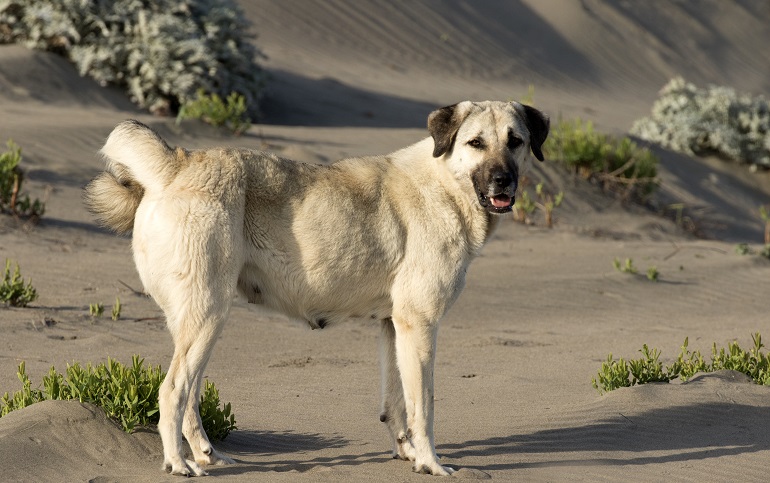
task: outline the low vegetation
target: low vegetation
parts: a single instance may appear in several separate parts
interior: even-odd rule
[[[736,254],[744,256],[754,255],[756,254],[760,256],[765,258],[770,259],[770,244],[764,245],[758,252],[753,249],[748,243],[740,243],[734,246],[734,250]]]
[[[627,257],[623,263],[616,257],[613,261],[613,265],[616,270],[622,273],[633,274],[638,273],[638,269],[633,265],[633,259]]]
[[[592,385],[600,392],[606,392],[619,388],[654,382],[668,382],[678,378],[685,381],[700,372],[711,372],[719,370],[733,370],[746,374],[760,385],[770,385],[770,355],[761,351],[764,346],[761,340],[761,335],[757,333],[752,336],[754,347],[747,352],[734,341],[725,348],[717,349],[716,342],[712,346],[711,362],[706,362],[699,351],[691,352],[688,347],[688,338],[685,338],[678,357],[672,364],[664,366],[660,359],[661,352],[657,349],[649,349],[645,343],[640,351],[643,357],[626,361],[622,358],[615,360],[610,353],[598,373],[597,377],[592,379]]]
[[[760,217],[765,224],[764,231],[764,243],[766,246],[770,246],[770,205],[763,205],[758,208],[758,210]]]
[[[117,296],[116,299],[115,304],[114,304],[112,309],[111,318],[113,321],[117,321],[121,316],[122,306],[119,298]]]
[[[623,263],[617,256],[613,261],[614,268],[619,272],[631,275],[638,275],[638,270],[631,258],[626,258]],[[656,266],[649,266],[646,272],[646,278],[653,282],[658,282],[660,274]]]
[[[78,362],[67,366],[65,373],[58,373],[53,366],[42,380],[42,389],[34,389],[25,371],[25,362],[20,363],[17,374],[23,388],[9,396],[7,392],[0,401],[0,417],[38,402],[48,400],[77,400],[101,407],[109,417],[117,421],[126,432],[133,432],[137,427],[157,424],[159,419],[158,392],[165,376],[159,367],[145,366],[142,357],[133,356],[131,365],[124,365],[111,359],[94,367],[90,363],[83,368]],[[222,440],[236,427],[230,404],[221,404],[219,393],[214,384],[206,380],[202,393],[199,408],[204,429],[211,440]]]
[[[554,222],[553,213],[554,209],[560,206],[563,200],[564,192],[559,192],[555,196],[544,189],[544,183],[540,182],[535,187],[535,192],[538,200],[533,200],[526,189],[520,190],[513,208],[513,216],[516,221],[526,224],[533,224],[532,215],[537,208],[543,212],[545,225],[550,228],[552,227]]]
[[[649,267],[646,274],[648,279],[649,280],[655,282],[659,281],[659,276],[660,276],[659,272],[655,266],[650,266],[652,267]]]
[[[134,103],[161,115],[174,113],[180,106],[193,99],[198,89],[224,96],[237,91],[253,115],[257,114],[257,104],[266,76],[254,60],[264,56],[253,44],[249,24],[236,0],[165,0],[147,1],[125,0],[101,1],[66,0],[7,0],[0,3],[0,43],[20,43],[29,47],[59,53],[75,64],[80,74],[94,79],[102,85],[112,84],[125,89]]]
[[[92,303],[90,304],[89,305],[89,315],[94,318],[97,318],[102,316],[104,312],[104,305],[101,303]]]
[[[43,215],[45,210],[45,204],[37,199],[31,200],[28,194],[23,192],[24,173],[20,166],[22,158],[21,153],[21,148],[11,140],[7,140],[7,151],[0,153],[0,213],[10,214],[19,217],[37,219]]]
[[[770,168],[770,105],[764,97],[740,93],[731,88],[715,86],[701,89],[677,76],[664,86],[657,101],[653,105],[651,115],[635,122],[631,129],[631,133],[646,140],[688,155],[707,155],[714,154],[727,159],[749,164],[753,167]]]
[[[36,300],[38,296],[36,289],[32,285],[32,280],[25,281],[21,275],[19,266],[17,263],[14,270],[15,271],[11,272],[11,260],[6,258],[2,284],[0,284],[0,300],[4,305],[8,305],[16,307],[25,307],[30,303]]]
[[[245,98],[236,92],[232,93],[224,100],[216,94],[207,94],[202,90],[198,90],[196,98],[185,103],[179,111],[177,118],[177,124],[184,119],[197,119],[217,127],[224,127],[238,135],[250,128],[251,121],[248,116]]]
[[[658,158],[647,149],[640,147],[628,137],[618,138],[595,131],[592,122],[577,120],[561,120],[553,127],[545,145],[549,157],[559,161],[582,177],[597,182],[606,190],[615,193],[628,200],[646,201],[658,185],[657,172]]]

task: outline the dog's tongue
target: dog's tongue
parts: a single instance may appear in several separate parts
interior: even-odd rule
[[[498,195],[490,198],[493,205],[498,208],[505,208],[511,205],[511,197],[504,195]]]

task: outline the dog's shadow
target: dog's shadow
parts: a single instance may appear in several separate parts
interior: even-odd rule
[[[439,445],[436,450],[445,463],[456,468],[464,467],[487,471],[566,466],[640,465],[701,460],[770,450],[770,420],[767,416],[768,408],[720,402],[695,404],[655,409],[629,417],[618,413],[608,418],[589,422],[583,425],[538,431],[533,433],[493,437]],[[243,474],[253,472],[305,472],[317,469],[368,464],[384,464],[392,460],[389,451],[358,452],[350,441],[339,436],[286,432],[238,431],[218,446],[237,461],[238,465],[209,468],[212,474]],[[353,451],[308,459],[292,458],[290,454],[301,454],[347,447]],[[257,454],[261,462],[243,460]]]
[[[562,466],[639,465],[699,460],[770,450],[770,420],[767,407],[760,407],[722,402],[687,405],[655,409],[629,418],[619,413],[613,417],[579,426],[545,430],[532,433],[465,441],[461,443],[438,445],[437,451],[450,465],[454,463],[483,470],[502,470]],[[496,463],[486,463],[487,458],[494,459]]]
[[[326,457],[317,457],[307,460],[296,458],[284,458],[275,459],[271,457],[296,453],[305,453],[353,446],[350,441],[342,437],[303,433],[238,430],[232,433],[226,441],[215,445],[237,461],[238,465],[207,468],[212,474],[223,475],[234,475],[255,472],[304,472],[321,467],[354,466],[369,463],[384,463],[391,459],[390,453],[384,450],[372,452],[349,454],[337,454]],[[263,461],[253,462],[242,459],[252,455],[259,455]]]

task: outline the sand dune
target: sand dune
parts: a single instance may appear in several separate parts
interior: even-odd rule
[[[0,393],[17,390],[16,368],[22,359],[35,382],[52,366],[116,358],[125,362],[138,352],[152,364],[168,365],[173,348],[156,305],[123,285],[141,288],[130,256],[130,240],[100,231],[81,205],[79,188],[102,167],[96,153],[117,121],[131,117],[150,124],[172,143],[191,148],[225,144],[276,151],[305,161],[324,162],[350,155],[386,153],[425,137],[425,118],[433,108],[463,99],[522,99],[534,85],[534,102],[555,118],[581,116],[612,132],[625,133],[632,121],[647,114],[660,87],[675,74],[701,85],[712,83],[769,95],[770,9],[761,1],[624,2],[616,1],[373,2],[333,1],[297,4],[272,0],[241,3],[254,25],[272,80],[264,104],[264,118],[242,137],[231,139],[212,129],[154,117],[133,107],[122,93],[83,78],[63,58],[17,46],[0,46],[0,140],[12,138],[23,147],[29,194],[48,197],[48,211],[39,226],[24,226],[5,216],[0,222],[0,255],[16,260],[38,289],[41,298],[27,309],[0,308]],[[506,221],[469,272],[467,289],[442,323],[437,364],[436,427],[438,453],[466,479],[542,481],[763,481],[770,456],[770,390],[728,373],[701,376],[686,384],[647,385],[600,395],[589,384],[609,352],[630,359],[644,343],[661,349],[669,362],[689,335],[691,348],[710,354],[711,342],[751,344],[750,333],[767,330],[767,260],[734,254],[734,243],[761,244],[763,226],[755,207],[770,200],[770,178],[716,159],[694,159],[656,148],[661,160],[660,208],[683,202],[704,240],[646,209],[623,205],[546,161],[529,176],[566,195],[554,229]],[[239,428],[220,446],[240,464],[210,470],[222,481],[427,481],[403,462],[389,459],[389,439],[378,421],[377,327],[355,322],[325,331],[314,331],[238,302],[205,373],[233,406]],[[125,435],[99,411],[76,402],[46,402],[0,418],[0,466],[7,481],[165,481],[159,437],[153,430]],[[662,275],[658,284],[614,271],[612,258],[632,258],[641,271],[655,265]],[[88,303],[109,303],[120,296],[125,317],[116,322],[88,317]]]

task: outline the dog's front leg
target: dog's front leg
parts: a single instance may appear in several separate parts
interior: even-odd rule
[[[395,344],[398,367],[402,380],[408,428],[407,435],[414,447],[415,457],[414,471],[445,476],[453,473],[454,469],[441,465],[435,451],[433,426],[434,422],[434,364],[438,324],[434,322],[422,319],[411,319],[401,318],[394,314],[393,321],[396,337]]]
[[[389,318],[381,321],[380,351],[382,391],[382,404],[380,416],[380,421],[386,424],[390,433],[393,444],[393,458],[415,461],[415,450],[410,440],[407,436],[407,418],[402,379],[397,365],[396,346],[396,335],[393,321]]]

